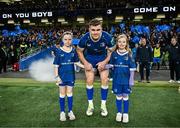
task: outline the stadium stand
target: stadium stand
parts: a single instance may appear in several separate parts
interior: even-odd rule
[[[100,18],[103,23],[103,29],[111,34],[116,38],[118,34],[124,33],[129,36],[130,43],[130,47],[134,48],[135,44],[139,42],[140,37],[143,35],[147,37],[149,43],[154,49],[156,43],[160,43],[160,45],[162,52],[162,60],[161,65],[162,69],[166,69],[167,64],[167,55],[163,49],[170,44],[170,39],[174,36],[178,38],[178,43],[180,38],[179,15],[179,8],[180,4],[174,0],[161,0],[157,2],[153,0],[149,1],[150,0],[114,0],[110,1],[106,0],[97,1],[93,0],[47,0],[43,1],[27,0],[23,1],[9,0],[4,0],[0,2],[0,13],[1,17],[0,24],[0,44],[4,46],[8,54],[8,64],[11,68],[14,63],[18,62],[22,59],[27,58],[27,56],[31,56],[35,53],[53,46],[55,42],[60,41],[61,36],[64,31],[69,30],[73,32],[74,38],[80,39],[83,34],[88,31],[86,24],[89,20],[95,17]],[[16,57],[16,61],[12,63],[12,59],[10,56],[11,53],[9,49],[12,44],[15,49]],[[159,14],[163,14],[164,17],[157,21],[156,20]],[[136,21],[136,15],[141,17],[140,21]],[[46,18],[48,22],[43,23],[42,19]],[[139,13],[135,13],[135,9],[139,9]],[[9,24],[9,20],[13,20],[12,24]],[[154,8],[157,12],[151,12]],[[26,20],[29,20],[29,23],[25,23]]]

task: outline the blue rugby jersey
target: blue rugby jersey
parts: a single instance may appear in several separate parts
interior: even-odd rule
[[[105,48],[109,47],[107,48],[111,48],[113,47],[115,43],[113,37],[109,34],[108,33],[103,31],[101,36],[99,40],[96,42],[95,42],[91,39],[90,34],[89,32],[84,35],[80,40],[78,46],[79,48],[83,48],[87,50],[86,52],[86,56],[91,55],[97,55],[97,56],[101,55],[106,56],[107,54],[107,49]]]
[[[54,65],[58,65],[59,66],[58,69],[58,74],[64,84],[64,82],[69,82],[74,83],[75,79],[75,73],[74,66],[74,62],[78,62],[79,61],[77,53],[75,49],[73,47],[72,50],[69,52],[64,51],[61,47],[59,50],[58,50],[53,63]]]
[[[110,63],[111,64],[114,66],[112,74],[113,74],[113,86],[117,86],[115,85],[122,86],[129,86],[130,70],[135,71],[136,69],[136,67],[134,59],[129,55],[128,51],[124,53],[120,53],[117,51],[115,51],[111,54]]]

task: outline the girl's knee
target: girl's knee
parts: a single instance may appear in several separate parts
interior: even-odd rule
[[[116,95],[116,99],[118,100],[122,100],[123,99],[122,95]]]
[[[67,88],[66,95],[68,96],[72,96],[73,94],[73,87],[68,86]]]
[[[123,95],[123,100],[127,101],[129,98],[128,94],[124,94],[126,95]]]
[[[64,98],[65,97],[65,93],[59,93],[59,97]]]
[[[67,95],[66,93],[67,97],[69,97],[73,96],[73,93],[71,92],[68,93],[67,91]]]

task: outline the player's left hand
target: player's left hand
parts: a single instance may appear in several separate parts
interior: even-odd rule
[[[106,63],[103,61],[96,64],[98,66],[98,70],[101,71],[105,69],[105,67]]]

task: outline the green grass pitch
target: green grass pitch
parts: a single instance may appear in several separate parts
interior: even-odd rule
[[[54,83],[38,82],[31,79],[16,78],[0,78],[0,127],[180,127],[180,93],[178,93],[178,84],[171,85],[166,82],[160,81],[154,81],[150,84],[142,84],[136,83],[133,88],[133,92],[130,96],[130,112],[129,110],[130,121],[128,124],[118,123],[115,121],[116,111],[115,100],[115,96],[109,91],[107,103],[109,114],[107,117],[101,117],[100,112],[100,89],[99,82],[96,81],[95,86],[94,100],[95,110],[93,117],[87,117],[85,113],[88,104],[87,103],[86,93],[84,81],[78,80],[74,89],[74,105],[73,110],[76,116],[76,120],[72,121],[60,122],[59,119],[58,87]]]

